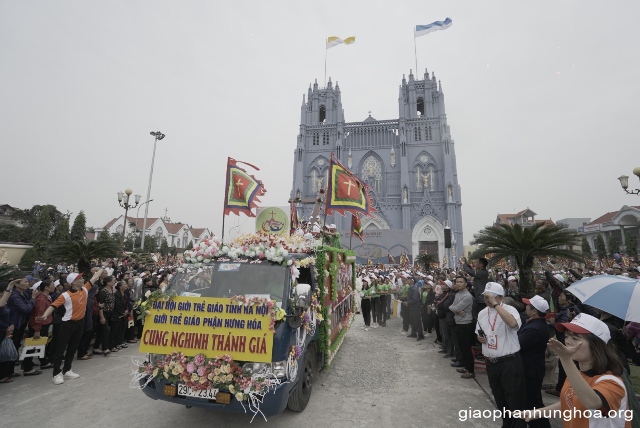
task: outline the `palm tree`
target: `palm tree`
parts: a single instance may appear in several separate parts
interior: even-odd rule
[[[564,258],[583,262],[582,254],[573,251],[573,246],[579,242],[580,238],[577,232],[552,224],[538,223],[533,226],[524,228],[520,225],[501,224],[487,227],[474,236],[473,244],[477,244],[481,247],[473,253],[472,258],[488,256],[490,266],[497,261],[511,257],[515,259],[520,275],[520,288],[523,296],[530,297],[533,293],[533,266],[536,258]]]
[[[419,255],[418,255],[415,260],[424,266],[425,270],[425,271],[429,271],[432,263],[438,264],[439,262],[438,258],[435,255],[427,253],[423,253]]]
[[[118,243],[111,241],[91,241],[87,242],[81,241],[71,241],[58,244],[52,250],[52,257],[68,262],[71,261],[76,261],[78,265],[78,270],[83,273],[85,277],[90,276],[91,264],[91,260],[96,259],[112,257],[116,256],[120,249]]]
[[[14,277],[15,275],[19,275],[20,273],[17,268],[13,265],[0,265],[0,282],[2,282]]]

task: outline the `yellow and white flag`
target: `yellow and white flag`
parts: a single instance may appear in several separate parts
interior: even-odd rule
[[[342,39],[336,36],[330,36],[329,38],[328,36],[326,43],[326,49],[336,46],[340,44],[344,44],[348,45],[354,43],[355,41],[355,36],[348,37],[344,39]]]

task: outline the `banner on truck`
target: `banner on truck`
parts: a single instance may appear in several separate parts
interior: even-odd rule
[[[194,356],[201,353],[210,358],[227,354],[237,361],[272,362],[273,332],[270,328],[271,318],[267,306],[256,304],[250,306],[233,304],[229,298],[177,297],[168,302],[156,301],[146,317],[139,352],[161,354],[170,354],[175,351],[183,352],[186,356]]]

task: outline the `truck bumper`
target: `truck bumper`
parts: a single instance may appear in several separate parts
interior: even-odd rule
[[[169,396],[162,394],[163,386],[169,382],[163,381],[151,381],[147,386],[142,389],[145,395],[155,400],[161,400],[187,406],[200,407],[216,411],[231,413],[246,413],[250,412],[249,407],[247,402],[241,403],[233,397],[228,405],[219,404],[214,401],[201,398],[177,396]],[[260,405],[260,411],[266,416],[272,416],[280,413],[286,408],[290,392],[294,385],[286,383],[277,386],[274,393],[273,387],[264,397],[263,401]],[[140,380],[141,387],[146,381],[146,377]]]

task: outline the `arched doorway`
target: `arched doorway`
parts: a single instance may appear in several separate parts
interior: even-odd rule
[[[435,254],[440,262],[445,253],[444,246],[444,227],[437,219],[432,216],[428,215],[419,220],[414,227],[412,231],[412,254],[414,259],[420,254],[426,252],[430,254]]]

